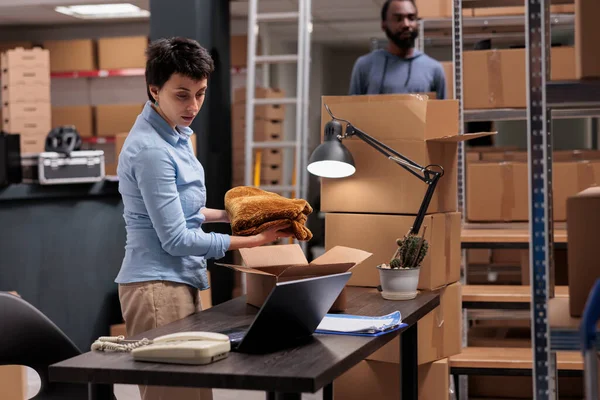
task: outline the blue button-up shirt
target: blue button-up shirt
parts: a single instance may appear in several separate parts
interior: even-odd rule
[[[201,227],[206,218],[201,212],[206,202],[205,177],[203,167],[195,156],[189,139],[193,132],[189,127],[172,128],[154,109],[148,101],[142,112],[137,118],[123,145],[118,162],[119,191],[122,195],[127,236],[124,259],[115,283],[128,283],[155,280],[165,280],[187,284],[200,289],[208,288],[206,273],[206,259],[222,258],[230,245],[230,236],[222,234],[204,232]]]

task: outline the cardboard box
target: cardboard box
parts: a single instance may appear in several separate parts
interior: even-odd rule
[[[17,49],[6,51],[0,55],[0,63],[2,71],[0,77],[3,89],[9,89],[13,96],[17,96],[15,92],[19,87],[26,86],[33,86],[37,87],[41,86],[40,90],[48,92],[43,96],[47,99],[49,95],[50,76],[49,63],[49,51],[40,48],[36,48],[29,50],[18,48]],[[3,103],[10,100],[2,98]]]
[[[1,98],[3,103],[51,103],[50,84],[47,84],[36,84],[6,85],[2,86]]]
[[[281,149],[262,149],[258,150],[255,150],[255,155],[254,162],[258,154],[260,154],[261,164],[267,165],[271,165],[276,164],[281,165],[283,161],[283,153]],[[232,163],[235,167],[239,166],[241,168],[245,167],[244,160],[245,162],[245,153],[243,148],[236,148],[233,152],[232,159]]]
[[[17,133],[21,134],[21,144],[26,145],[28,143],[38,149],[40,148],[38,141],[44,142],[48,133],[51,129],[50,103],[17,103],[15,104],[4,104],[2,108],[2,127],[4,131],[11,133]],[[41,147],[43,150],[43,143]],[[36,143],[31,142],[32,140]]]
[[[525,49],[507,49],[503,50],[491,50],[469,51],[464,52],[464,67],[463,80],[464,102],[465,109],[521,108],[526,108],[526,56]],[[576,79],[575,62],[575,50],[571,47],[552,47],[551,52],[551,80],[565,80]]]
[[[139,116],[143,108],[144,104],[113,104],[109,105],[97,105],[95,108],[95,113],[96,135],[105,137],[108,136],[114,136],[118,133],[129,132],[138,116]]]
[[[492,251],[489,249],[467,249],[467,260],[469,265],[488,265],[491,263],[491,259]]]
[[[246,35],[235,35],[230,37],[230,62],[232,67],[238,67],[236,68],[246,67],[247,63],[247,45],[248,39]],[[258,49],[258,42],[257,47]]]
[[[600,187],[592,187],[569,197],[567,201],[567,225],[568,247],[569,305],[571,317],[581,317],[590,292],[595,282],[600,276],[600,271],[597,266],[600,258],[600,248],[597,243],[600,232]]]
[[[490,222],[495,221],[528,221],[529,213],[528,164],[523,162],[513,162],[487,163],[469,163],[467,167],[467,220],[472,221]],[[600,178],[600,161],[581,161],[579,162],[555,162],[553,168],[553,215],[555,221],[566,221],[566,198],[596,184]]]
[[[331,118],[324,107],[326,103],[336,117],[349,120],[353,125],[406,157],[423,166],[434,164],[444,167],[444,176],[440,179],[428,209],[428,213],[451,212],[457,210],[457,148],[458,142],[489,135],[493,133],[458,135],[458,102],[454,100],[431,100],[419,95],[367,95],[363,96],[322,96],[321,133]],[[321,210],[325,212],[379,213],[388,214],[417,214],[427,189],[427,185],[408,171],[391,161],[365,142],[357,138],[350,138],[343,142],[353,156],[356,169],[355,175],[341,179],[321,178]]]
[[[285,115],[285,105],[275,104],[277,105],[259,105],[254,107],[254,115],[255,119],[272,120],[280,121],[284,119]],[[246,116],[246,104],[242,103],[234,104],[232,108],[232,116],[233,120],[242,119],[240,120],[245,120]]]
[[[281,141],[283,138],[283,121],[277,120],[256,119],[253,126],[254,136],[254,140],[258,142],[267,141]],[[241,149],[245,148],[245,133],[246,123],[245,119],[238,119],[233,119],[232,144],[233,149]]]
[[[39,68],[49,70],[50,62],[50,58],[49,51],[38,47],[30,49],[17,48],[5,51],[2,55],[2,68],[13,69],[37,69]]]
[[[94,132],[93,129],[93,116],[92,107],[87,105],[81,106],[74,106],[52,107],[51,111],[52,119],[52,128],[53,128],[65,125],[74,125],[81,137],[92,137]]]
[[[285,98],[285,92],[281,89],[277,88],[263,87],[258,87],[258,85],[255,89],[255,98]],[[246,103],[246,93],[247,87],[243,86],[234,90],[233,101],[234,104],[239,104]]]
[[[95,58],[95,50],[93,41],[89,39],[82,39],[80,40],[56,40],[44,41],[42,44],[44,48],[49,50],[50,56],[50,72],[56,72],[88,71],[97,69]]]
[[[517,249],[492,249],[492,262],[495,264],[506,265],[510,265],[515,266],[520,265],[521,259],[521,250]]]
[[[371,253],[361,250],[340,246],[333,248],[309,264],[300,246],[296,244],[286,245],[262,246],[253,248],[241,249],[239,251],[243,261],[243,265],[217,264],[237,271],[246,273],[247,303],[260,308],[277,282],[297,279],[303,277],[328,275],[349,271],[371,256]],[[342,291],[331,311],[344,310],[346,306],[345,291]]]
[[[384,263],[388,263],[397,249],[396,239],[403,237],[411,228],[415,220],[415,216],[393,215],[326,213],[325,218],[325,249],[332,249],[338,246],[358,247],[372,253],[371,257],[353,269],[353,273],[348,283],[351,286],[376,287],[380,284],[379,274],[376,266]],[[428,290],[437,288],[459,280],[460,274],[461,251],[460,246],[461,217],[459,212],[434,214],[425,216],[420,233],[425,229],[425,238],[428,242],[430,247],[428,252],[421,265],[418,288]]]
[[[119,37],[101,38],[97,40],[98,50],[98,63],[99,69],[114,69],[137,68],[145,68],[146,64],[146,59],[145,52],[148,45],[148,38],[145,36],[133,36],[129,37]]]
[[[596,16],[600,14],[600,3],[596,0],[575,0],[575,42],[576,64],[576,79],[583,79],[600,77],[600,54],[597,50],[598,44],[596,39],[599,33],[599,28]]]
[[[462,349],[462,289],[461,283],[456,282],[441,289],[440,305],[418,321],[418,364],[422,365],[460,353]],[[400,358],[400,340],[398,336],[366,359],[399,364]]]
[[[333,386],[335,398],[345,400],[363,400],[367,399],[388,400],[395,400],[400,398],[400,368],[399,364],[374,361],[361,361],[361,362],[336,379]],[[440,400],[449,398],[449,366],[447,358],[430,364],[420,366],[418,370],[418,400]]]

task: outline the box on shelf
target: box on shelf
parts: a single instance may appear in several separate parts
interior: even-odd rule
[[[49,51],[38,47],[29,49],[21,48],[12,49],[2,52],[2,68],[15,69],[34,70],[39,68],[48,70],[50,65]]]
[[[462,347],[462,287],[459,281],[441,289],[440,300],[440,305],[418,321],[418,364],[422,365],[461,353]],[[366,359],[394,363],[400,363],[400,338],[397,337],[371,355]]]
[[[13,104],[18,103],[51,103],[50,84],[30,84],[10,85],[2,86],[1,98],[3,103],[9,103]]]
[[[95,127],[96,135],[101,137],[114,136],[118,133],[125,132],[129,132],[138,116],[142,111],[144,104],[108,104],[95,106]]]
[[[256,86],[254,98],[285,98],[285,93],[282,89],[276,88],[264,87]],[[233,104],[246,104],[246,92],[247,88],[244,86],[235,89],[233,96]]]
[[[597,50],[598,46],[597,40],[599,28],[596,16],[600,14],[600,3],[596,0],[576,0],[575,3],[576,10],[575,15],[575,42],[576,64],[576,79],[581,79],[596,78],[600,77],[600,55]]]
[[[254,140],[258,142],[263,141],[281,141],[283,137],[283,122],[280,120],[276,120],[256,119],[253,126],[254,136]],[[245,148],[245,130],[246,126],[245,119],[240,119],[238,118],[233,120],[232,142],[232,146],[234,149],[241,148]]]
[[[465,109],[521,108],[526,108],[526,54],[525,49],[505,49],[501,50],[491,50],[469,51],[464,52],[463,92]],[[575,49],[571,47],[552,47],[551,52],[551,80],[569,80],[576,79],[575,58]]]
[[[232,67],[242,68],[247,66],[247,45],[248,39],[246,35],[234,35],[230,37],[230,62]],[[257,48],[259,48],[258,45],[257,43]]]
[[[468,221],[485,222],[493,222],[528,221],[529,215],[528,164],[524,162],[481,162],[477,163],[469,163],[467,167],[467,183],[466,187],[467,201],[467,217]],[[553,215],[555,221],[566,221],[566,198],[596,184],[600,178],[600,161],[575,161],[571,162],[553,162]]]
[[[467,260],[469,265],[475,264],[478,265],[490,265],[492,258],[492,253],[491,249],[467,249]]]
[[[500,16],[525,15],[525,6],[511,6],[509,7],[478,7],[474,9],[473,15],[477,17],[492,16]],[[550,10],[551,14],[555,14],[574,13],[575,9],[573,4],[563,4],[559,5],[551,5]]]
[[[271,120],[280,121],[284,119],[285,115],[285,104],[276,104],[274,105],[259,105],[254,107],[254,115],[255,119]],[[233,105],[232,110],[232,117],[234,121],[238,119],[245,120],[246,118],[246,105],[242,103],[238,103]]]
[[[56,72],[86,71],[98,69],[95,58],[95,49],[94,42],[90,39],[79,39],[77,40],[54,40],[44,41],[42,44],[45,49],[49,50],[50,56],[50,72]]]
[[[67,125],[74,125],[79,134],[82,138],[94,136],[93,123],[93,115],[92,106],[86,105],[81,106],[53,106],[51,110],[52,122],[52,128]]]
[[[148,45],[148,38],[145,36],[132,36],[130,37],[114,37],[100,38],[97,40],[98,50],[98,65],[99,69],[115,69],[138,68],[145,68],[146,62],[145,52]]]
[[[309,264],[300,246],[296,244],[286,245],[264,246],[239,250],[244,265],[217,264],[237,271],[246,273],[247,291],[247,303],[260,308],[277,282],[297,279],[301,277],[327,275],[349,271],[372,255],[371,253],[361,250],[340,246],[333,248]],[[333,306],[332,311],[344,310],[346,306],[346,297],[344,289]]]
[[[325,249],[332,249],[338,246],[358,247],[372,253],[372,256],[353,269],[353,273],[348,283],[351,286],[376,287],[380,284],[379,273],[376,266],[384,263],[388,263],[397,249],[396,239],[401,238],[409,231],[415,220],[415,216],[336,213],[326,213],[325,218]],[[460,276],[461,251],[460,246],[461,216],[459,212],[425,215],[420,234],[425,229],[425,238],[429,244],[429,250],[421,265],[418,288],[426,290],[435,289],[459,280]]]
[[[593,187],[568,197],[567,203],[567,226],[568,246],[569,304],[571,316],[578,317],[582,315],[585,303],[595,282],[600,276],[598,268],[598,259],[600,259],[600,247],[596,244],[600,233],[600,187]]]
[[[334,381],[334,397],[346,400],[362,400],[366,399],[393,400],[400,398],[400,364],[367,360],[363,360]],[[449,382],[450,377],[448,360],[444,359],[432,363],[419,366],[418,371],[418,400],[433,400],[448,399],[450,387]]]
[[[255,154],[260,153],[261,164],[266,165],[281,165],[283,161],[283,153],[281,149],[266,149],[255,150]],[[245,168],[245,153],[243,148],[241,149],[237,148],[233,150],[232,160],[232,164],[236,167]],[[257,156],[255,155],[252,166],[253,166]]]
[[[428,209],[430,213],[457,211],[457,152],[458,142],[494,134],[488,133],[458,135],[458,102],[454,100],[428,100],[426,96],[416,95],[366,95],[362,96],[322,96],[321,131],[322,136],[326,123],[332,119],[324,108],[325,103],[337,118],[347,119],[356,127],[422,166],[436,164],[444,167],[444,174],[439,181]],[[417,214],[427,189],[425,183],[358,138],[351,138],[343,142],[354,158],[356,172],[352,176],[341,179],[321,178],[321,210],[325,212],[344,212],[398,214]]]
[[[20,133],[21,153],[38,153],[44,151],[46,137],[51,129],[50,103],[17,103],[15,104],[4,104],[2,108],[2,129],[8,133]]]

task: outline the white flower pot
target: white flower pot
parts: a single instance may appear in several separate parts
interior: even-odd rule
[[[417,294],[417,289],[419,278],[420,268],[410,269],[394,269],[377,266],[379,271],[381,287],[382,291],[381,292],[382,297],[389,300],[407,300],[415,298]]]

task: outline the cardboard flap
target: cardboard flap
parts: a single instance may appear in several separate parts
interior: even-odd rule
[[[223,266],[240,272],[244,272],[247,273],[264,275],[269,276],[273,276],[273,274],[257,269],[236,265],[220,263],[215,263],[215,265]]]
[[[322,255],[311,262],[310,265],[322,266],[327,265],[345,263],[353,263],[354,265],[358,265],[370,257],[372,253],[357,249],[343,246],[335,246]]]
[[[459,135],[448,136],[440,138],[428,139],[427,142],[455,143],[456,143],[473,139],[483,137],[495,135],[498,133],[496,132],[483,132],[481,133],[471,133],[467,134]]]
[[[340,263],[325,265],[293,266],[286,269],[279,277],[292,277],[315,276],[329,275],[334,274],[346,272],[350,269],[356,265],[352,262],[346,262],[344,263]]]
[[[304,254],[300,246],[296,244],[289,245],[280,245],[262,246],[251,248],[238,249],[246,267],[264,267],[279,266],[302,265],[307,265],[308,263]]]

